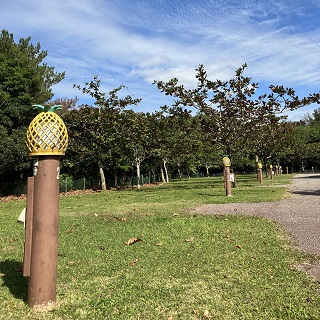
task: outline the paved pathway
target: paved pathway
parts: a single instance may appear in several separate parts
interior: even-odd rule
[[[210,214],[225,214],[254,215],[268,218],[276,221],[291,234],[297,246],[305,252],[320,256],[320,174],[298,174],[293,178],[292,185],[287,185],[292,195],[286,199],[277,202],[253,203],[245,203],[210,205],[203,205],[195,209],[195,212]],[[303,267],[305,271],[315,278],[320,280],[320,260],[312,265],[307,265]]]

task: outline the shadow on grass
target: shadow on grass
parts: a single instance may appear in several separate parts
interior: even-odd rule
[[[23,300],[25,302],[27,301],[28,283],[28,279],[22,276],[22,264],[20,261],[12,260],[6,260],[4,261],[0,261],[0,268],[1,278],[3,282],[2,286],[7,287],[10,291],[10,292],[15,298]]]

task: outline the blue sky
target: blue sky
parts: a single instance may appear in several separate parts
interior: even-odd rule
[[[92,80],[96,74],[102,78],[102,89],[106,92],[122,84],[129,88],[122,92],[144,100],[134,110],[141,111],[157,111],[161,105],[170,104],[171,100],[163,94],[151,83],[155,80],[166,81],[175,76],[187,87],[195,86],[195,69],[199,64],[203,64],[211,80],[219,79],[227,80],[233,77],[234,71],[244,63],[248,64],[247,75],[260,84],[261,89],[258,93],[268,92],[270,84],[294,88],[300,96],[320,91],[320,0],[151,0],[0,0],[0,28],[5,29],[14,34],[15,40],[31,36],[33,43],[40,42],[42,49],[49,51],[46,62],[60,72],[65,70],[66,78],[53,88],[56,97],[79,98],[79,103],[94,103],[78,90],[73,88],[73,84],[83,84]],[[296,120],[319,106],[315,105],[300,109],[290,114],[290,119]]]

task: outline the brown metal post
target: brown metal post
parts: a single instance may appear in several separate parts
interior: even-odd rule
[[[273,167],[274,166],[270,165],[270,175],[272,181],[273,179]]]
[[[28,291],[28,302],[29,306],[46,305],[56,302],[56,297],[57,258],[58,254],[58,222],[59,200],[59,183],[60,161],[60,156],[54,155],[47,155],[38,157],[38,170],[34,180],[33,228],[32,240],[31,264]]]
[[[225,168],[225,182],[226,196],[232,196],[231,186],[230,177],[230,168],[231,167],[227,166]]]
[[[33,207],[34,185],[34,177],[29,177],[27,181],[27,198],[25,224],[25,236],[24,249],[23,272],[23,276],[28,277],[30,276],[31,254],[32,250],[32,233],[33,225],[32,227],[33,221]]]
[[[258,168],[258,175],[259,183],[262,184],[263,180],[263,175],[262,168]]]

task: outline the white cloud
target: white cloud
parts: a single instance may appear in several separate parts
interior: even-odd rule
[[[80,92],[71,88],[74,83],[82,84],[92,79],[94,75],[99,74],[109,90],[121,84],[126,84],[136,97],[144,94],[146,103],[143,108],[156,108],[168,99],[151,84],[154,80],[167,80],[175,76],[188,87],[195,83],[195,68],[203,63],[210,78],[226,80],[233,76],[235,69],[247,62],[249,68],[247,74],[253,77],[253,81],[294,86],[304,94],[319,90],[318,85],[320,78],[320,24],[313,25],[308,21],[316,21],[320,10],[320,4],[316,1],[293,0],[289,3],[283,0],[197,0],[157,0],[117,0],[58,0],[54,1],[32,0],[10,0],[2,3],[2,9],[0,13],[0,29],[5,28],[18,37],[32,36],[33,42],[40,42],[43,48],[49,50],[48,64],[55,66],[58,71],[66,71],[66,79],[54,88],[56,94],[62,96],[79,94]]]

